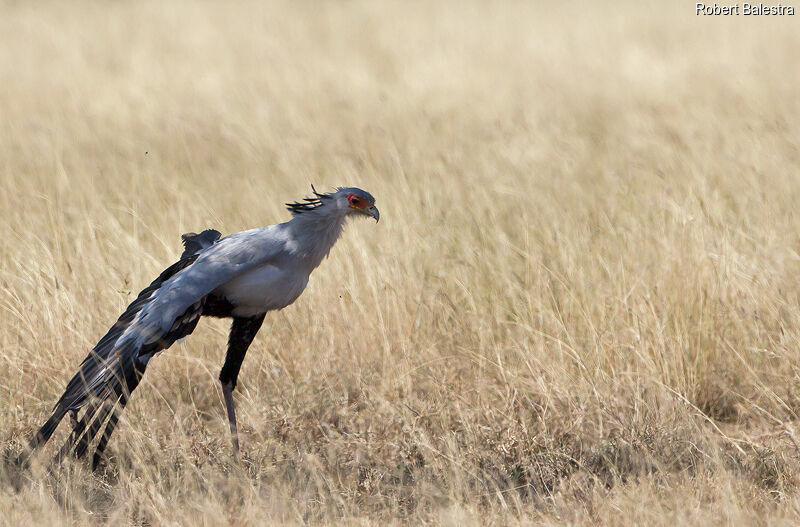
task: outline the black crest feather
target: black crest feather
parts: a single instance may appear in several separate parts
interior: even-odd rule
[[[323,200],[332,198],[330,194],[323,194],[317,192],[313,185],[311,185],[314,197],[306,197],[301,201],[286,203],[287,209],[293,214],[302,214],[300,213],[311,211],[323,205]]]

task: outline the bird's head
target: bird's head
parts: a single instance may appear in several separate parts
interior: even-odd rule
[[[324,194],[319,193],[312,187],[315,198],[304,198],[303,202],[287,203],[287,208],[295,215],[319,210],[329,212],[335,211],[345,216],[367,216],[379,221],[380,215],[379,211],[375,204],[375,198],[367,191],[354,187],[339,187],[335,192]]]
[[[380,216],[379,209],[375,206],[375,198],[368,192],[355,187],[338,188],[335,195],[340,207],[346,210],[348,215],[361,215],[371,217],[378,223]]]

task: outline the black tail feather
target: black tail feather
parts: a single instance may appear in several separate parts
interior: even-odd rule
[[[198,302],[179,318],[181,322],[154,345],[144,348],[132,341],[120,343],[120,338],[130,327],[143,307],[147,305],[163,283],[180,271],[188,267],[197,259],[199,252],[215,243],[220,237],[220,232],[210,229],[198,234],[183,235],[185,250],[180,260],[161,273],[148,287],[143,290],[83,361],[53,409],[53,413],[30,441],[27,450],[17,458],[20,465],[27,465],[29,456],[48,442],[64,417],[71,412],[83,412],[82,418],[74,424],[71,434],[56,456],[57,460],[62,459],[74,448],[75,457],[82,457],[106,420],[108,424],[98,444],[95,457],[102,454],[117,423],[121,412],[144,372],[149,356],[170,346],[174,341],[191,333],[196,325],[202,310],[202,302]]]
[[[76,459],[81,459],[84,455],[90,444],[112,411],[118,403],[118,399],[114,401],[109,400],[105,402],[100,409],[98,414],[94,419],[88,429],[77,442],[73,454]]]
[[[139,382],[141,376],[135,375],[132,380],[128,383],[129,389],[127,392],[123,392],[108,422],[95,450],[92,462],[92,471],[96,470],[104,457],[104,451],[117,424],[121,413],[124,409],[129,398],[130,393],[135,389]]]
[[[51,416],[42,426],[30,441],[27,448],[17,459],[17,464],[21,466],[27,465],[30,454],[43,445],[49,440],[66,414],[67,410],[58,406]]]
[[[95,418],[90,427],[79,440],[75,448],[74,455],[78,460],[83,457],[89,445],[94,439],[104,423],[108,422],[95,452],[95,458],[101,455],[119,419],[119,414],[124,408],[131,393],[137,387],[143,373],[134,368],[130,368],[126,373],[125,378],[115,385],[113,392],[102,408],[99,415]],[[93,471],[97,463],[93,459]]]

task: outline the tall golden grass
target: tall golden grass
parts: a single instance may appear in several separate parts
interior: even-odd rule
[[[373,192],[383,215],[379,225],[354,221],[295,306],[270,316],[245,361],[237,393],[244,461],[233,465],[217,374],[224,358],[227,322],[211,320],[153,362],[111,444],[106,471],[93,475],[79,462],[55,471],[20,472],[8,463],[0,471],[0,523],[11,525],[136,524],[573,524],[577,525],[792,524],[800,521],[800,305],[800,62],[800,35],[794,17],[697,17],[693,4],[673,2],[554,3],[180,2],[3,2],[0,13],[0,444],[7,459],[17,454],[45,417],[79,363],[133,296],[180,253],[180,233],[213,227],[227,233],[286,220],[282,204],[318,189],[354,184]]]

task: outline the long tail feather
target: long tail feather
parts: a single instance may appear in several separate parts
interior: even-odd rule
[[[37,433],[35,437],[31,442],[31,448],[46,443],[52,435],[60,422],[67,413],[65,409],[58,409],[53,414],[41,428]]]
[[[92,462],[92,471],[96,470],[103,458],[105,449],[118,422],[120,414],[124,409],[129,399],[131,393],[139,384],[141,377],[137,372],[128,379],[126,379],[126,385],[128,389],[123,391],[116,406],[96,447]]]
[[[53,409],[53,413],[31,440],[26,451],[18,457],[19,464],[26,465],[32,453],[47,443],[64,417],[69,413],[83,412],[82,418],[74,424],[71,434],[56,456],[57,461],[65,456],[74,448],[75,457],[82,457],[106,420],[110,422],[99,443],[101,454],[119,418],[118,414],[125,405],[131,392],[137,386],[149,360],[158,351],[168,348],[174,341],[191,333],[198,321],[202,308],[202,298],[188,309],[183,315],[179,316],[171,329],[154,341],[145,344],[141,339],[125,337],[127,331],[136,330],[137,318],[166,281],[182,270],[192,265],[200,253],[215,243],[220,237],[219,231],[207,230],[198,235],[191,233],[183,236],[186,248],[180,260],[165,270],[146,288],[138,296],[83,361]]]
[[[102,403],[100,401],[96,401],[89,404],[85,409],[83,417],[80,419],[74,427],[69,437],[54,458],[54,462],[60,462],[65,458],[73,446],[83,435],[87,427],[97,412]]]
[[[110,400],[104,403],[88,429],[77,442],[74,452],[74,457],[77,459],[81,459],[84,455],[90,444],[105,422],[109,415],[116,406],[119,400],[114,401]]]

